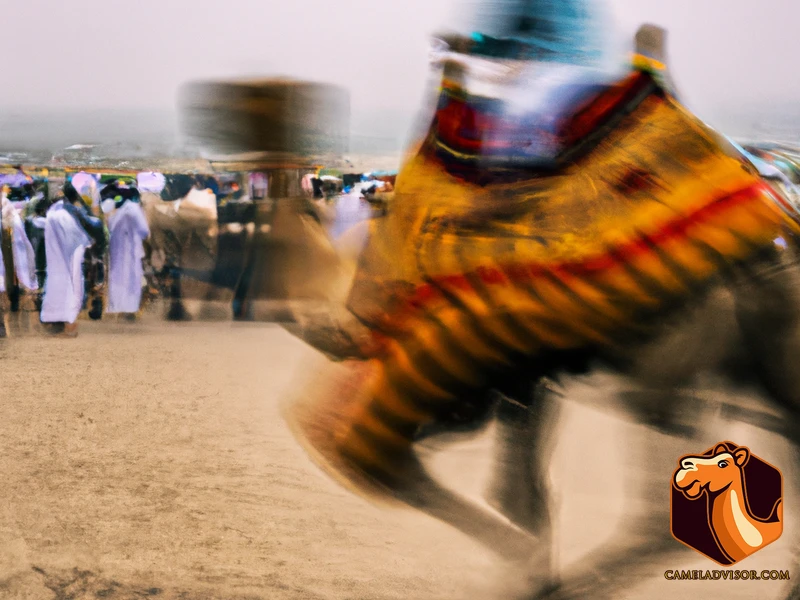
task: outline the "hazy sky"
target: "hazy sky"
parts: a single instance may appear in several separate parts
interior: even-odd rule
[[[206,0],[4,0],[4,24],[0,50],[5,62],[0,108],[134,107],[155,108],[174,106],[177,86],[188,79],[201,77],[284,74],[345,84],[351,89],[353,110],[380,108],[405,109],[417,105],[427,77],[427,34],[445,23],[459,3],[453,0],[225,0],[217,3]],[[670,52],[675,79],[692,107],[704,111],[765,99],[800,100],[800,80],[794,67],[800,52],[800,0],[608,0],[616,20],[617,40],[627,40],[642,21],[654,22],[669,29]]]

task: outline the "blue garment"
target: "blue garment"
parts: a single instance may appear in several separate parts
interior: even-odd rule
[[[600,0],[485,0],[480,2],[472,17],[473,40],[478,44],[478,54],[482,44],[487,48],[487,54],[496,56],[511,55],[520,58],[585,65],[597,63],[602,60],[606,52],[606,40],[604,34],[607,29],[606,15]],[[510,41],[511,45],[498,43],[499,40]]]

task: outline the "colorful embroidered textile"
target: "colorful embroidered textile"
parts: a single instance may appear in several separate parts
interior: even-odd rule
[[[387,331],[397,331],[420,302],[429,306],[432,299],[455,293],[470,278],[484,279],[492,299],[482,310],[542,313],[564,325],[588,311],[622,302],[630,309],[618,318],[632,318],[645,308],[656,310],[718,274],[727,264],[748,257],[756,248],[776,238],[783,226],[797,226],[773,193],[723,139],[694,118],[658,86],[647,72],[635,68],[627,79],[592,97],[587,94],[577,110],[566,111],[554,129],[560,149],[551,171],[518,167],[508,149],[514,146],[493,125],[492,117],[474,118],[490,111],[446,82],[442,93],[448,100],[439,111],[422,146],[400,172],[391,213],[375,223],[351,294],[350,307],[358,317]],[[566,299],[533,305],[512,291],[520,280],[545,289],[564,284],[571,292],[583,287],[597,307],[579,309]],[[571,347],[612,340],[618,330],[610,325],[602,334],[562,342]],[[450,99],[458,93],[470,110],[450,110]],[[484,166],[484,156],[507,158]],[[639,276],[650,284],[636,283]]]

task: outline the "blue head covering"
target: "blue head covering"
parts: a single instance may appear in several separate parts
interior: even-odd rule
[[[476,52],[495,56],[512,55],[521,58],[584,65],[595,64],[603,59],[606,53],[606,41],[604,33],[607,29],[608,22],[600,0],[482,0],[473,10],[469,29],[477,46]]]

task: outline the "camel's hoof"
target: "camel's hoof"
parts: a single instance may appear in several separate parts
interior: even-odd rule
[[[187,312],[183,306],[179,305],[173,305],[168,312],[166,316],[166,320],[171,321],[191,321],[191,315]]]
[[[544,586],[537,592],[525,599],[528,600],[615,600],[619,596],[612,591],[604,591],[602,587],[597,585],[597,581],[593,579],[587,579],[580,582],[572,582],[556,581]]]
[[[794,584],[790,590],[789,590],[788,594],[785,598],[785,600],[800,600],[800,584]]]
[[[543,582],[535,588],[531,589],[530,593],[519,600],[555,600],[556,596],[561,588],[561,582],[556,579]]]
[[[538,498],[516,495],[512,492],[501,492],[499,488],[503,482],[491,484],[484,497],[487,504],[499,513],[503,515],[516,526],[532,535],[537,537],[546,532],[548,525],[547,513],[541,508],[549,500],[543,492]]]

